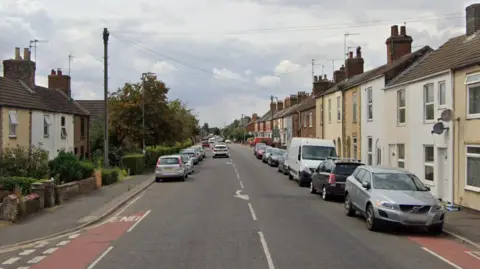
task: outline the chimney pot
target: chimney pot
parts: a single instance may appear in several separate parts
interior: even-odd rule
[[[21,60],[20,52],[20,48],[19,47],[15,47],[15,60]]]
[[[349,52],[349,58],[352,59],[353,57],[353,52]]]
[[[327,76],[328,75],[324,74],[324,80],[327,80]]]
[[[406,26],[401,26],[400,29],[400,34],[401,36],[405,36],[406,34]]]
[[[53,68],[51,71],[51,75],[54,76],[56,75],[56,72]]]
[[[30,60],[29,53],[29,49],[28,48],[24,48],[24,55],[23,59],[26,60],[30,61],[28,60]]]
[[[317,76],[315,74],[314,78],[314,82],[317,82],[318,80]]]
[[[478,31],[480,30],[480,3],[476,3],[478,4],[473,4],[467,7],[466,8],[466,36],[470,36],[474,34]]]
[[[391,35],[392,37],[397,36],[398,36],[398,25],[394,25],[392,26],[391,27]]]
[[[57,70],[57,74],[60,76],[62,76],[62,71],[59,67]]]

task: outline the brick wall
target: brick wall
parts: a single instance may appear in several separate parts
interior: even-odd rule
[[[316,108],[314,107],[305,111],[301,112],[302,121],[301,122],[300,133],[301,137],[305,137],[314,138],[316,137]],[[305,128],[304,122],[306,119],[306,126]],[[312,125],[310,125],[310,117],[311,119]]]

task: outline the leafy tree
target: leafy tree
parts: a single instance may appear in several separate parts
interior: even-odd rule
[[[207,133],[209,133],[210,130],[209,127],[208,123],[204,123],[202,127],[202,130]]]

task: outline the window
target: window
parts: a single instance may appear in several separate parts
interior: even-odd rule
[[[367,119],[369,120],[373,120],[373,102],[372,89],[371,87],[367,89]]]
[[[83,118],[81,118],[81,123],[79,124],[81,124],[80,128],[81,138],[84,138],[85,136],[85,119]]]
[[[466,77],[465,83],[467,86],[467,115],[470,117],[480,117],[480,73],[474,73],[476,74],[471,74]]]
[[[426,181],[433,182],[434,180],[434,147],[430,145],[425,145],[424,148],[424,173],[425,171],[424,177]]]
[[[324,117],[323,105],[320,105],[320,117],[319,121],[320,119],[320,124],[323,124],[323,115]]]
[[[438,103],[439,107],[444,107],[446,104],[446,85],[445,81],[442,81],[438,83]]]
[[[61,119],[61,138],[64,139],[67,137],[66,122],[66,120],[64,116],[62,116]]]
[[[328,120],[330,124],[331,122],[331,99],[328,99]]]
[[[9,111],[9,137],[16,137],[17,133],[17,129],[18,123],[17,115],[16,111]]]
[[[426,84],[428,85],[424,85],[424,120],[427,121],[433,121],[434,119],[434,91],[433,84]]]
[[[303,123],[304,127],[307,127],[307,113],[303,113],[304,125]]]
[[[82,158],[86,156],[84,156],[85,154],[85,150],[83,144],[80,148],[80,157],[82,157]]]
[[[471,190],[480,192],[480,146],[466,145],[466,183],[465,188]]]
[[[403,144],[397,144],[397,166],[400,168],[405,168],[405,145]]]
[[[309,127],[313,127],[313,114],[311,111],[309,114]]]
[[[406,120],[406,106],[405,93],[405,89],[402,89],[397,92],[397,123],[400,124],[404,124]]]
[[[356,92],[354,92],[352,98],[352,111],[353,115],[352,113],[353,122],[356,122],[357,120],[357,96]]]
[[[340,121],[341,119],[341,102],[340,98],[341,99],[339,95],[337,98],[337,121]]]
[[[381,148],[377,148],[376,152],[377,156],[376,155],[377,159],[376,161],[377,161],[376,165],[381,165],[381,156],[382,156],[381,152]]]
[[[372,137],[368,137],[367,139],[368,147],[368,152],[367,150],[368,158],[368,163],[366,164],[371,165],[373,164],[373,139]]]
[[[50,120],[50,116],[48,115],[44,115],[44,137],[49,137],[50,131],[50,127],[51,123]]]
[[[353,158],[355,159],[359,158],[357,156],[358,145],[357,144],[357,138],[355,135],[352,140],[353,140]]]

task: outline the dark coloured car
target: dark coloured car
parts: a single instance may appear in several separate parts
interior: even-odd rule
[[[262,155],[262,162],[267,163],[267,160],[268,158],[271,154],[274,148],[269,146],[267,146],[264,151]]]
[[[267,162],[269,166],[276,167],[278,166],[280,159],[282,159],[284,154],[286,153],[286,151],[281,149],[275,148],[273,148],[271,153],[268,157]]]
[[[263,152],[267,146],[266,144],[262,143],[257,143],[254,147],[254,155],[258,158],[256,159],[260,159],[262,157],[260,156],[259,158],[259,151],[262,151],[261,155],[262,153],[263,155]]]
[[[310,185],[310,191],[312,194],[321,193],[323,200],[328,200],[333,197],[337,197],[344,196],[345,188],[345,184],[347,177],[351,175],[355,170],[358,166],[365,165],[357,160],[343,159],[327,159],[321,163],[315,171],[312,176],[312,181]]]
[[[285,152],[281,159],[280,157],[277,168],[278,172],[285,174],[283,175],[288,175],[289,173],[289,169],[288,165],[286,161],[288,160],[288,152]]]

